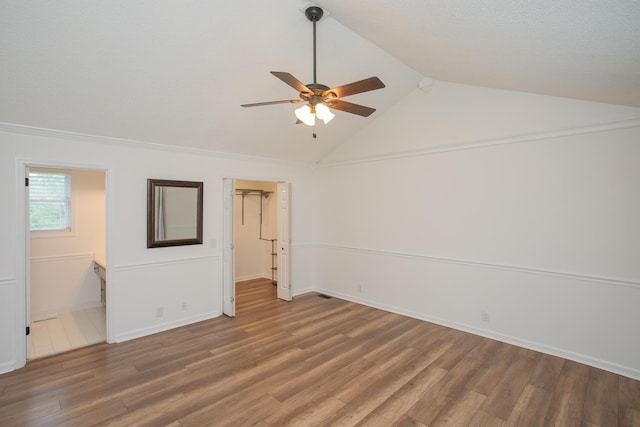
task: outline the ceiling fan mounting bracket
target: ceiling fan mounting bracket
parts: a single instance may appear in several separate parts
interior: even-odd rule
[[[305,14],[308,19],[312,22],[316,22],[320,20],[322,18],[323,14],[323,9],[317,6],[310,6],[305,10]]]

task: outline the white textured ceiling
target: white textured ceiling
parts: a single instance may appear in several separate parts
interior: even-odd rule
[[[294,124],[293,105],[288,104],[242,109],[243,103],[296,98],[295,91],[268,73],[286,70],[307,84],[312,81],[311,24],[303,14],[305,0],[250,1],[94,0],[23,1],[1,0],[0,9],[0,122],[10,123],[146,142],[310,162],[321,158],[414,89],[422,76],[462,83],[640,107],[640,1],[540,0],[536,1],[418,0],[318,1],[330,14],[318,23],[318,81],[331,87],[377,75],[388,86],[384,89],[351,97],[346,100],[379,109],[369,119],[340,112],[332,123],[315,127],[319,138],[311,139],[311,128]]]
[[[467,84],[623,105],[640,106],[640,2],[636,0],[514,0],[506,1],[452,0],[370,0],[355,7],[354,2],[338,0],[326,0],[322,3],[331,10],[334,17],[352,30],[385,50],[424,75],[435,79]]]

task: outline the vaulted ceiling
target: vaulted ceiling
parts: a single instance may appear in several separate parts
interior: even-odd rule
[[[415,89],[423,78],[640,107],[640,3],[633,0],[554,0],[491,2],[472,0],[371,0],[365,1],[323,0],[316,3],[325,9],[325,16],[318,24],[318,81],[332,87],[378,75],[387,88],[351,97],[347,100],[378,109],[369,119],[341,112],[330,124],[316,126],[317,139],[312,138],[312,128],[295,124],[294,105],[286,104],[244,109],[239,104],[296,98],[296,92],[268,72],[287,71],[305,83],[312,83],[312,27],[302,11],[310,4],[302,0],[257,1],[87,0],[31,1],[7,0],[0,2],[0,122],[152,143],[308,162],[317,161]]]

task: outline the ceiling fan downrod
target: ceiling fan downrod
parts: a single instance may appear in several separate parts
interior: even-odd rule
[[[321,19],[323,15],[323,9],[317,6],[310,6],[305,10],[305,14],[308,19],[313,23],[313,84],[316,85],[317,83],[317,77],[316,54],[316,23]]]

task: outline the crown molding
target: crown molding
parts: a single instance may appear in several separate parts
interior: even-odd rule
[[[204,149],[177,146],[119,138],[87,134],[53,129],[30,126],[4,122],[0,122],[0,132],[4,132],[18,134],[54,138],[80,142],[113,145],[176,153],[223,158],[246,161],[278,163],[289,166],[304,167],[313,167],[315,163],[302,162],[268,157],[254,156]]]
[[[316,163],[316,168],[325,168],[364,163],[377,162],[411,157],[426,156],[446,152],[476,149],[504,145],[546,140],[551,139],[589,134],[640,127],[640,116],[624,120],[605,122],[583,126],[566,128],[530,133],[513,135],[505,137],[485,139],[455,144],[440,143],[428,148],[391,153],[360,157],[356,159]]]

